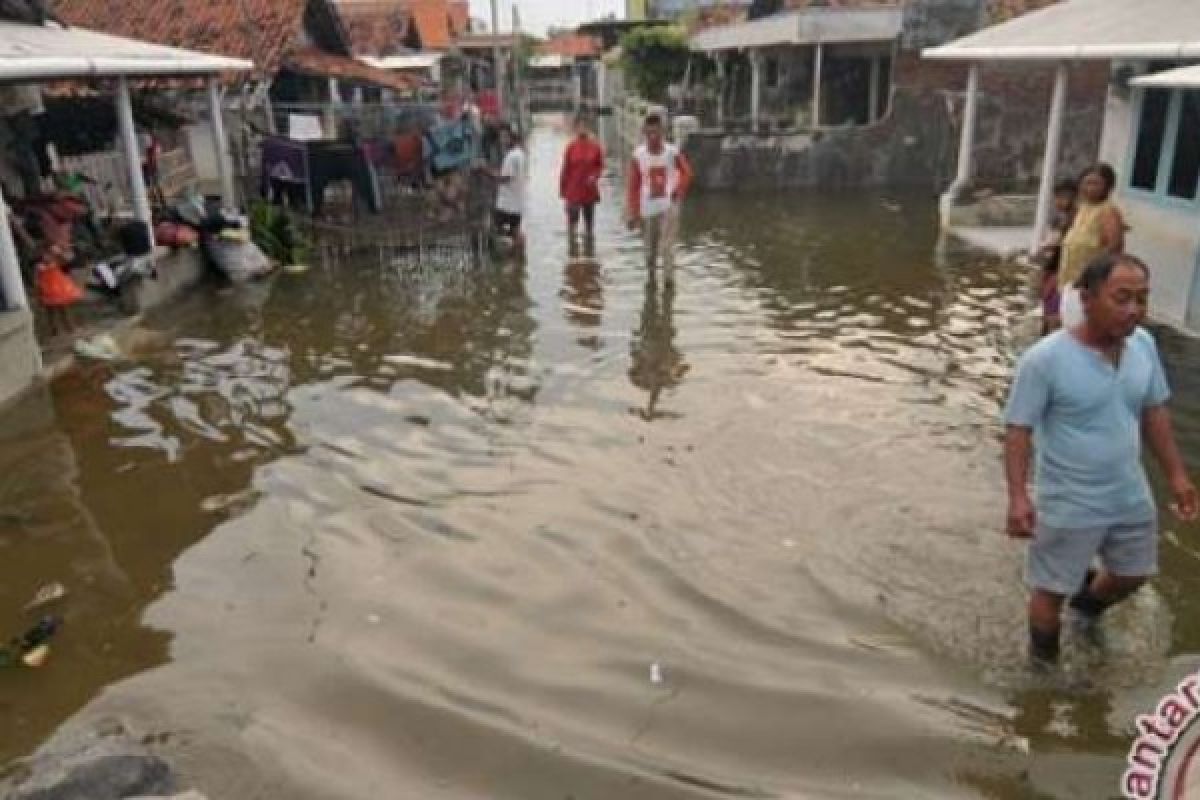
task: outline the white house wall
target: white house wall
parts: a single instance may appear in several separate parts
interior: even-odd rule
[[[1174,208],[1126,190],[1118,194],[1117,200],[1125,215],[1130,230],[1127,235],[1127,251],[1145,260],[1152,270],[1151,314],[1156,319],[1176,326],[1197,328],[1199,308],[1192,309],[1189,316],[1189,299],[1192,295],[1200,243],[1200,222],[1195,211]],[[1133,92],[1114,87],[1109,90],[1099,160],[1109,163],[1117,170],[1120,185],[1127,184],[1132,140],[1135,129]]]

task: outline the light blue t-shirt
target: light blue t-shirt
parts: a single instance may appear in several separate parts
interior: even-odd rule
[[[1098,352],[1083,345],[1070,333],[1062,330],[1043,339],[1020,358],[1006,413],[1006,424],[1034,429],[1036,499],[1039,521],[1054,527],[1081,528],[1150,522],[1157,512],[1141,461],[1141,421],[1145,410],[1166,404],[1171,394],[1153,337],[1140,327],[1126,342],[1118,368]]]

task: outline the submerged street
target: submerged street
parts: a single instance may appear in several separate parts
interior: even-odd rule
[[[1027,278],[1021,268],[938,243],[933,199],[877,194],[714,194],[691,197],[684,213],[675,290],[646,278],[639,241],[622,226],[620,174],[606,177],[594,263],[569,260],[557,172],[566,134],[546,122],[531,135],[527,265],[419,269],[371,253],[352,261],[326,252],[310,272],[227,293],[200,293],[146,320],[131,361],[82,365],[3,416],[0,443],[0,622],[16,634],[28,599],[51,580],[66,585],[65,626],[44,669],[0,671],[0,764],[32,752],[60,727],[117,716],[140,728],[198,789],[215,798],[992,798],[1114,797],[1135,716],[1200,662],[1196,530],[1167,525],[1161,579],[1116,614],[1103,652],[1069,644],[1062,679],[1041,683],[1026,670],[1021,547],[1004,537],[999,414],[1015,357],[1026,343]],[[1188,461],[1200,459],[1200,344],[1156,330],[1174,387],[1177,424]]]

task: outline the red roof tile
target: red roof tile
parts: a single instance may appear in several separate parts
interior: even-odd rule
[[[291,53],[284,59],[284,65],[297,72],[369,84],[404,92],[413,90],[417,85],[415,79],[398,73],[375,68],[351,58],[330,54],[312,47],[304,47]]]
[[[452,31],[455,36],[461,36],[470,32],[471,22],[469,0],[450,0],[448,7]]]
[[[405,0],[418,30],[425,50],[449,50],[455,37],[451,27],[451,18],[447,0]]]
[[[603,44],[598,38],[590,36],[571,33],[555,36],[542,44],[537,48],[540,55],[557,55],[569,58],[589,58],[601,56],[603,49]]]
[[[410,10],[404,0],[339,0],[339,10],[351,41],[352,49],[355,55],[376,57],[394,54],[411,47],[420,47],[419,32],[416,30]]]
[[[323,23],[335,31],[331,38],[339,42],[339,49],[345,49],[345,33],[336,12],[326,0],[53,0],[54,10],[69,24],[151,42],[251,60],[259,75],[271,75],[277,72],[285,57],[295,48],[305,27],[306,11],[323,14]]]

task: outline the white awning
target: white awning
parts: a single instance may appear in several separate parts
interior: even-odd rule
[[[890,42],[901,33],[903,21],[903,11],[898,8],[866,9],[834,9],[818,8],[776,14],[747,22],[704,29],[690,39],[691,50],[699,52],[714,52],[778,46],[845,43]]]
[[[441,53],[415,53],[380,57],[361,57],[360,61],[377,68],[387,70],[412,70],[431,69],[437,66],[445,55]]]
[[[1019,17],[940,46],[924,50],[924,58],[977,61],[996,60],[1083,60],[1200,58],[1200,3],[1195,0],[1067,0]]]
[[[32,81],[90,77],[210,75],[230,71],[245,71],[253,68],[252,62],[158,45],[73,27],[64,29],[56,25],[38,26],[0,21],[0,81]]]
[[[1200,89],[1200,65],[1179,68],[1154,74],[1141,76],[1133,80],[1132,85],[1149,88],[1169,88]]]
[[[568,57],[561,54],[547,54],[543,55],[534,56],[529,59],[529,65],[530,69],[559,69],[574,65],[574,59]]]

